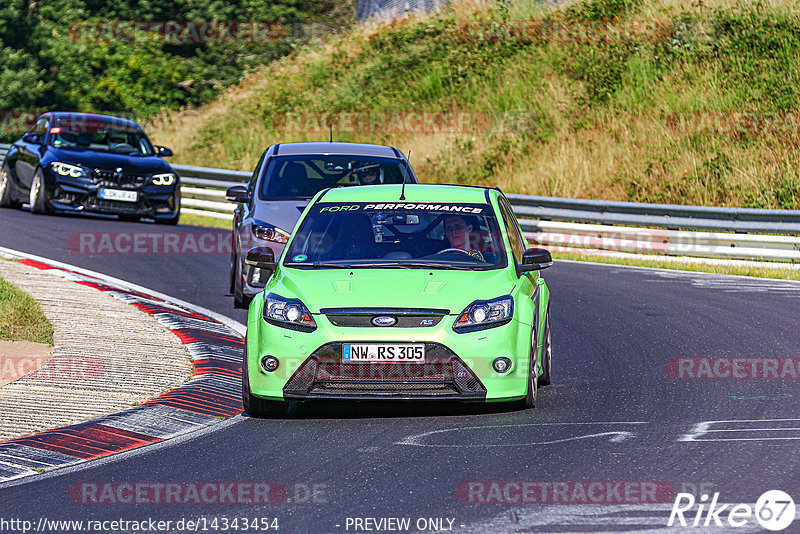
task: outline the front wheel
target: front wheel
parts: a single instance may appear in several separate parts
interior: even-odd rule
[[[278,417],[285,416],[288,411],[288,402],[261,399],[252,395],[250,391],[248,367],[248,360],[246,343],[245,339],[245,347],[243,352],[242,371],[242,396],[244,411],[249,415],[253,417]]]
[[[45,185],[43,171],[39,167],[34,174],[34,175],[30,190],[29,201],[31,212],[35,214],[46,214],[52,212]]]
[[[237,308],[247,309],[253,299],[244,294],[243,283],[243,275],[241,267],[241,262],[237,260],[235,267],[234,292],[233,290],[234,300],[234,307]]]
[[[12,199],[10,178],[7,165],[5,163],[0,170],[0,207],[5,208],[13,208],[17,209],[21,207],[21,203]]]
[[[528,385],[526,397],[523,401],[523,407],[526,409],[534,408],[535,406],[538,387],[538,375],[537,356],[535,332],[535,329],[532,335],[528,376]]]

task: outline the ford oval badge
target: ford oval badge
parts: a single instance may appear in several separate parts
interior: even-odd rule
[[[387,316],[376,316],[371,321],[373,325],[378,326],[393,326],[396,324],[397,320],[395,317]]]

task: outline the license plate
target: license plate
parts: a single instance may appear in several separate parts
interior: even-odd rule
[[[98,197],[102,199],[129,202],[137,202],[138,198],[138,192],[134,191],[130,191],[110,189],[101,188],[98,193]]]
[[[425,348],[424,344],[343,344],[343,363],[411,363],[422,364],[425,360]]]

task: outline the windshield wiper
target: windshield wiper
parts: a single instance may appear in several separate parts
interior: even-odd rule
[[[316,269],[334,268],[339,269],[368,268],[400,268],[404,269],[435,268],[449,270],[480,270],[481,266],[462,265],[443,262],[399,262],[395,261],[389,262],[354,262],[342,263],[334,261],[318,261],[316,262],[295,262],[285,264],[289,267],[309,267]]]
[[[437,268],[457,270],[474,270],[473,266],[453,264],[444,262],[372,262],[368,263],[354,263],[349,265],[353,268],[377,268],[396,267],[409,269],[422,268]]]
[[[344,269],[351,268],[353,264],[347,263],[328,262],[320,261],[311,263],[311,265],[314,269],[323,268],[340,268]]]

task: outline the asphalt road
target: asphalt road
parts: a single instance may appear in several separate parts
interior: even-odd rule
[[[240,417],[198,437],[107,459],[0,489],[0,518],[83,520],[173,520],[173,524],[159,531],[182,532],[174,523],[182,518],[277,518],[280,532],[383,532],[365,527],[394,525],[357,522],[357,518],[409,518],[411,529],[437,531],[435,517],[455,532],[596,532],[665,531],[675,491],[719,492],[720,503],[753,503],[767,490],[780,489],[800,498],[800,380],[746,378],[755,359],[800,357],[800,284],[563,262],[544,272],[552,293],[553,383],[541,391],[535,411],[444,406],[343,405],[299,410],[286,420],[262,420]],[[227,290],[228,254],[93,254],[75,247],[80,232],[205,232],[187,227],[170,228],[81,217],[34,216],[28,213],[0,210],[0,246],[21,250],[115,276],[217,311],[244,323],[245,313],[233,310]],[[288,499],[278,504],[85,504],[70,498],[70,487],[122,483],[276,482],[285,486]],[[736,370],[744,379],[677,379],[670,376],[670,359],[693,358],[696,374],[706,358],[750,358]],[[511,500],[517,495],[510,480],[569,484],[568,503],[536,502],[480,503],[480,499]],[[634,504],[638,484],[630,484],[631,496],[609,487],[605,481],[651,483],[670,489],[663,503]],[[594,481],[604,481],[605,494],[599,504],[583,505],[574,492]],[[761,530],[753,518],[738,533]],[[690,524],[695,518],[696,506],[685,514]],[[686,531],[711,531],[702,524]],[[504,484],[471,484],[480,481],[500,481]]]

